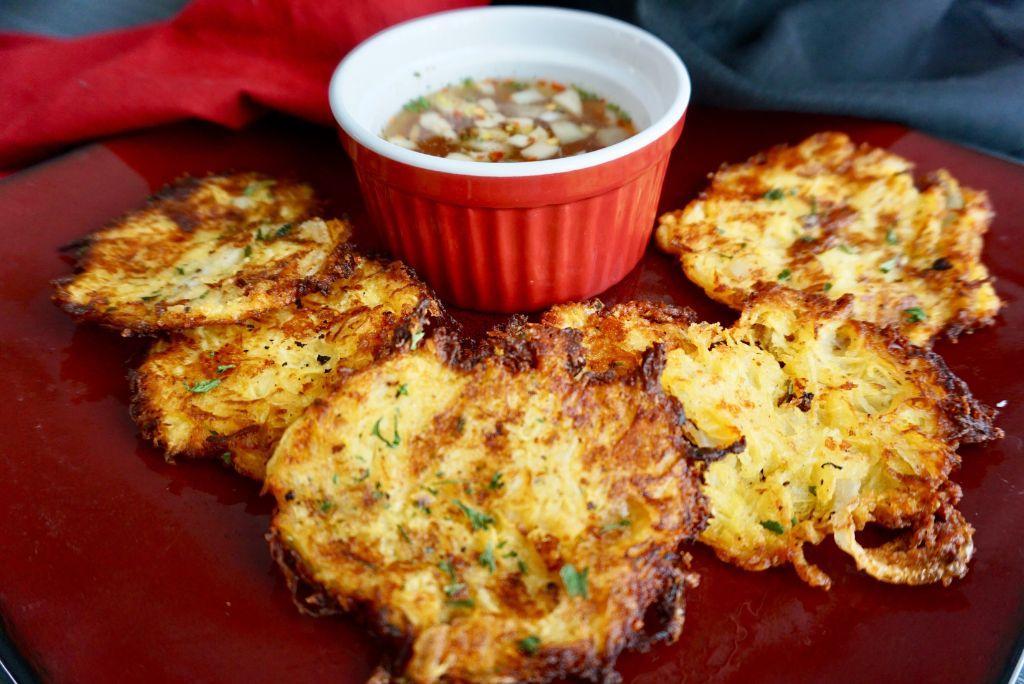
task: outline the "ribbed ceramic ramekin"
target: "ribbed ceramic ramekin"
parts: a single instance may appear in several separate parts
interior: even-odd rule
[[[352,156],[370,216],[385,233],[392,252],[413,266],[448,302],[460,307],[503,312],[536,310],[551,304],[594,295],[621,279],[639,260],[648,242],[670,152],[680,135],[691,91],[687,72],[676,54],[656,37],[629,24],[591,13],[548,8],[498,7],[446,12],[407,22],[383,31],[357,47],[338,67],[331,82],[330,101],[346,150]],[[468,77],[547,78],[593,90],[631,114],[639,133],[613,146],[578,156],[533,162],[493,163],[451,160],[412,151],[387,142],[379,135],[386,122],[407,101]]]

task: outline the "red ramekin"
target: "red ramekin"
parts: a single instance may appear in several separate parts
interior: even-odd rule
[[[680,136],[690,95],[689,76],[676,54],[658,38],[629,24],[587,12],[535,7],[494,7],[439,13],[392,27],[363,42],[337,67],[330,86],[330,105],[341,128],[343,144],[353,160],[367,207],[394,254],[414,267],[447,302],[459,307],[498,312],[533,311],[555,303],[594,296],[619,280],[638,263],[649,239],[670,152]],[[468,77],[546,78],[592,90],[631,113],[638,135],[601,150],[571,157],[534,162],[494,163],[451,160],[409,150],[385,141],[379,133],[406,101]]]

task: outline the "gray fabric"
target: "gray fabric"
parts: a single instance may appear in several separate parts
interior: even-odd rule
[[[1024,1],[937,0],[638,0],[634,12],[621,13],[664,39],[684,58],[693,79],[696,102],[728,107],[846,114],[897,121],[929,132],[1024,159]]]
[[[166,19],[174,15],[186,4],[187,0],[0,0],[0,30],[24,33],[33,33],[64,37],[84,36],[93,33],[124,28]]]

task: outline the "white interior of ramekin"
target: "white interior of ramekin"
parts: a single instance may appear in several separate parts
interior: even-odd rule
[[[691,90],[688,73],[678,56],[658,38],[630,24],[588,12],[540,7],[491,7],[439,13],[400,24],[376,34],[353,50],[335,70],[328,95],[334,116],[344,131],[358,143],[387,158],[421,168],[463,175],[491,177],[523,177],[565,172],[595,166],[626,155],[658,139],[680,120],[688,104]],[[633,118],[638,134],[618,144],[578,156],[541,161],[504,164],[451,160],[408,150],[383,140],[380,134],[387,121],[410,100],[468,77],[547,78],[585,88],[621,106]]]

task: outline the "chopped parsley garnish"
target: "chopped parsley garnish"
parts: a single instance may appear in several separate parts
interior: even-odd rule
[[[631,521],[625,517],[615,522],[604,525],[600,530],[601,534],[604,534],[631,526]]]
[[[390,448],[396,448],[400,443],[400,436],[398,430],[398,416],[396,411],[393,428],[393,437],[389,440],[382,435],[380,431],[380,425],[384,418],[379,418],[374,425],[371,434],[375,436],[385,443]]]
[[[809,485],[808,489],[810,493],[813,497],[817,495],[817,486],[815,485]]]
[[[359,483],[367,480],[370,475],[370,469],[363,469],[360,475],[356,479],[355,477],[355,482]]]
[[[156,292],[150,295],[141,297],[142,302],[143,301],[151,301],[160,297],[160,292]]]
[[[785,281],[790,279],[791,273],[790,269],[784,269],[778,274],[777,279],[780,281]]]
[[[899,262],[899,257],[894,257],[886,261],[879,265],[879,268],[882,273],[889,273],[898,266]]]
[[[470,77],[465,77],[462,81],[462,86],[465,88],[471,88],[475,87],[475,81]]]
[[[453,566],[449,560],[445,559],[438,563],[438,567],[449,576],[452,580],[456,579],[455,571]]]
[[[466,608],[466,609],[474,607],[475,603],[472,599],[461,599],[457,600],[448,600],[447,604],[453,607],[460,608]]]
[[[571,597],[579,597],[588,598],[589,594],[588,581],[589,568],[579,571],[571,564],[567,564],[562,566],[559,573],[567,593]]]
[[[397,397],[405,395],[408,395],[408,391],[407,384],[401,384],[395,394],[396,398]]]
[[[411,539],[403,527],[404,526],[398,525],[397,529],[399,533],[405,542],[411,543]]]
[[[179,275],[185,275],[185,272],[183,268],[179,266],[175,266],[174,269]]]
[[[275,237],[283,237],[287,235],[292,231],[293,227],[293,223],[287,223],[280,226],[275,233]]]
[[[188,383],[184,383],[187,390],[194,393],[205,393],[217,387],[221,382],[221,380],[215,378],[206,380],[198,381],[193,385],[189,387]]]
[[[780,200],[785,197],[785,193],[782,189],[778,188],[774,188],[764,193],[763,198],[770,200]]]
[[[494,473],[488,486],[492,490],[497,490],[503,487],[504,483],[502,480],[503,475],[500,471]]]
[[[220,374],[225,372],[236,367],[235,364],[226,364],[222,365],[217,365],[216,372]]]
[[[595,93],[586,90],[576,85],[572,85],[573,89],[576,90],[580,97],[582,101],[595,100],[599,99]]]
[[[912,307],[902,311],[906,316],[907,321],[911,323],[916,323],[925,321],[927,318],[926,312],[920,307]]]
[[[252,196],[262,189],[268,189],[277,182],[273,180],[262,180],[253,182],[247,185],[243,191],[243,194],[248,197]]]
[[[838,470],[842,470],[844,468],[843,467],[835,463],[828,461],[827,461],[823,463],[821,467],[829,466],[834,468]]]
[[[541,642],[540,638],[535,635],[530,635],[516,642],[517,649],[525,655],[532,655],[536,654],[540,647]]]
[[[443,590],[447,596],[453,596],[461,592],[466,589],[466,584],[459,582],[454,582],[444,587]]]
[[[827,292],[831,290],[833,286],[833,283],[829,282],[825,282],[823,286],[823,292]]]
[[[335,505],[332,501],[324,499],[320,504],[319,509],[322,513],[328,513]]]
[[[838,249],[843,253],[852,255],[858,253],[849,246],[845,244],[839,244]]]
[[[617,105],[612,103],[606,103],[606,109],[610,110],[614,114],[615,114],[619,121],[627,123],[631,122],[631,117],[625,112]]]
[[[413,112],[424,112],[430,109],[430,102],[425,97],[421,96],[410,100],[402,107],[406,110]]]
[[[767,530],[777,535],[781,535],[784,534],[784,530],[782,526],[778,521],[772,520],[760,520],[760,525]]]
[[[528,568],[526,564],[522,559],[517,559],[517,566],[520,573],[524,575],[528,574]]]
[[[410,348],[413,350],[417,349],[418,346],[426,334],[421,330],[411,333],[411,341]]]
[[[466,515],[470,522],[473,530],[484,530],[494,524],[494,519],[490,516],[484,513],[471,509],[460,501],[456,499],[451,501]]]
[[[231,465],[232,460],[230,452],[225,452],[221,454],[221,459],[225,465]]]
[[[481,566],[488,568],[489,572],[492,573],[495,571],[495,562],[492,543],[488,542],[484,552],[479,557],[478,561]]]
[[[885,240],[887,244],[891,245],[895,245],[899,243],[898,237],[893,229],[888,229],[885,236]]]
[[[247,258],[251,256],[252,252],[252,246],[248,243],[244,248],[243,252],[243,256]]]

